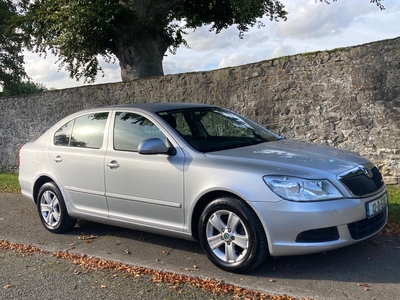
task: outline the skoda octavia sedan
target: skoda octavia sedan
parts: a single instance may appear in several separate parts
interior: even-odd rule
[[[380,231],[387,223],[387,191],[380,172],[370,161],[353,153],[305,142],[284,139],[242,116],[220,107],[199,104],[177,103],[157,103],[105,107],[78,112],[61,120],[35,141],[26,143],[19,151],[19,177],[22,193],[36,204],[39,216],[45,228],[54,233],[61,233],[73,229],[77,219],[82,219],[182,238],[198,240],[210,259],[216,266],[231,272],[246,272],[260,265],[268,255],[277,256],[304,254],[325,251],[349,245],[370,237]]]

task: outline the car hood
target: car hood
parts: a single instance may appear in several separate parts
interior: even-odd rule
[[[354,153],[334,148],[303,141],[281,139],[277,141],[264,143],[252,146],[238,148],[206,153],[207,157],[221,160],[226,160],[249,163],[254,163],[267,168],[272,172],[278,172],[286,170],[291,171],[293,175],[306,172],[308,174],[315,174],[319,172],[328,172],[331,174],[339,174],[349,170],[361,164],[370,163],[366,159]]]

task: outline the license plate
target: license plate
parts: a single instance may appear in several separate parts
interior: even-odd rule
[[[372,217],[386,208],[388,201],[388,199],[387,194],[385,194],[379,198],[374,200],[367,203],[366,202],[366,206],[367,218],[368,218]]]

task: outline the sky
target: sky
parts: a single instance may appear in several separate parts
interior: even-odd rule
[[[209,31],[209,26],[199,28],[195,31],[189,31],[185,37],[190,47],[181,46],[175,55],[167,52],[163,61],[164,75],[201,71],[205,71],[257,62],[283,56],[309,52],[329,50],[341,47],[354,46],[371,42],[400,37],[400,0],[385,0],[381,2],[387,9],[382,11],[374,4],[367,0],[339,0],[330,4],[317,3],[313,0],[281,0],[289,14],[287,21],[274,22],[266,18],[261,20],[265,26],[261,28],[253,27],[245,34],[243,39],[239,39],[239,33],[236,27],[231,27],[218,34]],[[25,65],[28,75],[34,82],[43,84],[47,89],[60,89],[86,85],[82,80],[78,82],[74,79],[69,78],[68,72],[64,70],[59,70],[56,57],[49,55],[45,58],[25,50]],[[108,83],[121,81],[118,60],[115,64],[100,62],[104,72],[104,78],[100,74],[92,84]]]

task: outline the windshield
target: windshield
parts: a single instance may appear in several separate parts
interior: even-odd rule
[[[171,111],[165,111],[157,113],[166,121],[195,149],[202,152],[209,152],[248,146],[280,139],[280,137],[274,134],[257,124],[247,119],[228,110],[216,107],[202,107],[200,108],[190,108]]]

